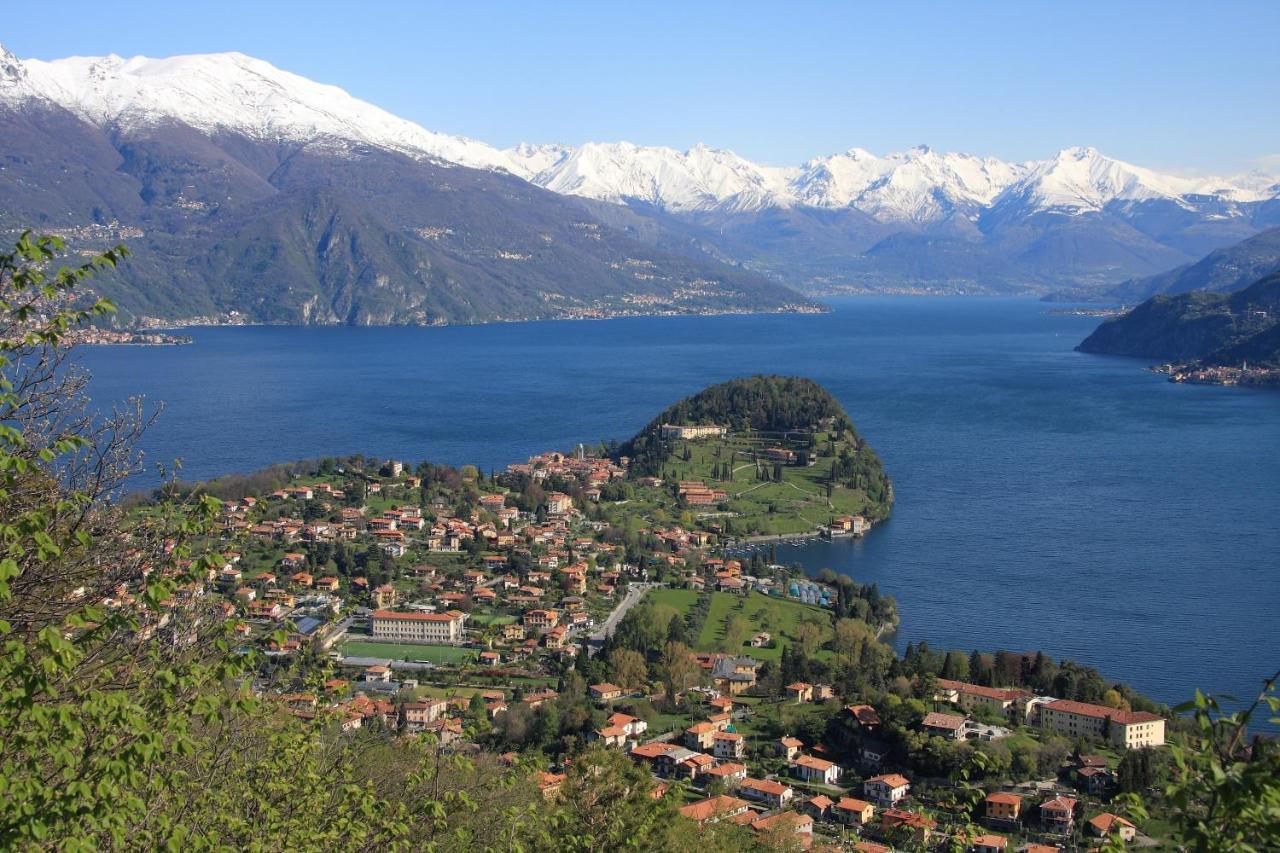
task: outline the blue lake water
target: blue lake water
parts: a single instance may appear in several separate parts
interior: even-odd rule
[[[499,468],[541,450],[630,435],[667,404],[716,381],[762,371],[810,376],[831,389],[884,460],[898,494],[894,517],[864,540],[781,548],[779,556],[815,571],[827,565],[897,596],[903,619],[897,642],[926,639],[934,647],[1038,650],[1083,661],[1166,702],[1182,701],[1196,687],[1244,696],[1280,665],[1280,393],[1177,385],[1141,371],[1141,362],[1073,353],[1096,319],[1047,315],[1035,301],[981,299],[861,299],[835,302],[827,315],[641,319],[439,328],[229,328],[189,330],[196,343],[180,348],[85,347],[81,360],[95,373],[91,392],[102,404],[138,393],[167,407],[144,443],[151,463],[182,458],[187,479],[255,469],[277,461],[353,453]]]

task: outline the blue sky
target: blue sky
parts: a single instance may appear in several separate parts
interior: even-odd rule
[[[1280,1],[1221,3],[1140,2],[900,3],[391,3],[271,2],[171,3],[59,0],[56,16],[6,15],[0,41],[21,57],[52,58],[75,54],[163,55],[238,50],[350,92],[432,129],[462,134],[503,146],[522,141],[579,143],[620,139],[685,148],[700,141],[768,163],[786,164],[856,146],[883,153],[920,144],[1017,160],[1044,157],[1063,147],[1084,144],[1141,165],[1189,173],[1230,172],[1261,167],[1280,173]]]

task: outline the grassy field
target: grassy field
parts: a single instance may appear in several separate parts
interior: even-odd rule
[[[518,619],[515,615],[505,614],[480,614],[472,613],[468,620],[472,625],[479,626],[502,626],[515,623]]]
[[[395,660],[424,661],[434,663],[458,663],[474,656],[474,651],[458,647],[374,642],[368,641],[347,640],[341,644],[340,651],[345,656],[380,658]]]
[[[819,624],[823,645],[831,639],[830,613],[824,609],[790,600],[753,593],[741,596],[730,593],[713,593],[708,617],[696,642],[696,649],[702,651],[720,651],[748,654],[761,660],[779,660],[784,647],[793,641],[795,626],[806,620]],[[675,589],[656,589],[649,592],[648,601],[673,607],[683,615],[693,607],[699,595],[695,590]],[[755,648],[730,642],[730,627],[739,619],[746,623],[741,638],[743,642],[761,631],[769,632],[775,639],[774,647]],[[816,656],[821,657],[831,653],[821,649]]]

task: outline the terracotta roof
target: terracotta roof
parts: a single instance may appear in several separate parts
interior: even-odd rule
[[[928,712],[922,721],[922,725],[927,728],[936,728],[954,730],[958,730],[964,726],[966,719],[964,716],[954,715],[937,712]]]
[[[371,616],[375,618],[411,621],[436,622],[451,622],[463,614],[452,611],[440,614],[434,613],[401,612],[391,611],[375,611]]]
[[[747,769],[745,765],[733,762],[725,762],[706,771],[706,774],[719,777],[724,776],[736,775],[740,773],[744,773]]]
[[[749,808],[749,804],[741,799],[727,795],[721,795],[692,803],[680,808],[680,813],[687,818],[701,822],[729,813]]]
[[[976,836],[973,840],[973,845],[993,848],[1004,849],[1008,844],[1008,839],[1003,836],[992,834],[984,834]]]
[[[651,759],[665,754],[677,748],[675,745],[667,743],[648,743],[638,745],[630,750],[630,755],[637,757]]]
[[[874,782],[881,782],[892,788],[895,788],[910,784],[908,779],[899,774],[883,774],[871,778],[865,781],[869,783]]]
[[[1073,811],[1076,805],[1076,800],[1062,795],[1058,795],[1051,799],[1044,802],[1040,805],[1041,810],[1060,811]]]
[[[796,832],[812,831],[812,818],[793,811],[785,811],[766,817],[762,817],[752,821],[751,827],[758,831],[767,832],[782,828],[793,827]]]
[[[741,783],[742,787],[758,791],[775,796],[781,796],[789,787],[773,780],[760,780],[752,778],[747,778]]]
[[[1024,696],[1030,695],[1027,691],[1011,688],[997,688],[946,679],[938,679],[937,684],[940,688],[951,690],[1001,701],[1009,701]]]
[[[1131,724],[1145,722],[1154,722],[1164,719],[1158,715],[1150,712],[1142,712],[1128,711],[1087,703],[1063,699],[1059,699],[1049,703],[1045,707],[1058,711],[1097,718],[1110,718],[1114,721],[1124,724]]]
[[[835,807],[841,810],[855,812],[862,812],[872,805],[865,801],[859,799],[848,797],[841,797],[835,805]]]
[[[1117,824],[1123,827],[1135,828],[1132,823],[1120,816],[1104,812],[1089,820],[1089,824],[1099,831],[1102,835],[1109,835],[1114,829]]]
[[[799,756],[794,763],[798,766],[805,767],[824,772],[836,766],[833,762],[828,761],[810,756]]]
[[[986,795],[985,801],[988,802],[1012,805],[1021,805],[1022,799],[1019,795],[1006,792],[993,792]]]

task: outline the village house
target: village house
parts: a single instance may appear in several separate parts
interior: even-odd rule
[[[590,684],[589,693],[593,701],[600,702],[610,702],[622,697],[623,693],[623,689],[616,685],[609,683]]]
[[[845,825],[852,826],[864,826],[872,820],[874,815],[874,808],[871,803],[863,800],[849,797],[842,797],[832,806],[832,813],[836,820]]]
[[[799,842],[801,849],[809,849],[812,843],[813,825],[813,820],[812,816],[793,811],[787,811],[772,815],[758,818],[751,822],[750,826],[756,833],[771,839],[778,839],[785,838],[792,833],[800,835]]]
[[[962,739],[966,721],[964,716],[955,715],[938,712],[928,712],[921,723],[922,731],[927,734],[951,740],[957,740]]]
[[[712,671],[713,684],[718,691],[732,695],[739,695],[755,686],[757,679],[757,671],[762,664],[750,657],[724,657],[715,661]]]
[[[371,600],[375,608],[379,610],[386,610],[395,606],[398,602],[398,592],[391,584],[382,584],[374,589],[371,595]]]
[[[684,743],[688,748],[705,751],[713,749],[714,736],[717,732],[716,726],[707,721],[692,724],[684,732]]]
[[[606,747],[615,748],[626,748],[630,739],[627,731],[623,726],[610,725],[590,732],[587,737],[589,742],[600,743]]]
[[[1016,827],[1021,815],[1023,801],[1019,795],[1005,792],[993,792],[986,795],[983,801],[983,816],[989,825],[1005,828],[1011,828]]]
[[[1005,853],[1008,845],[1008,839],[1003,836],[991,834],[980,834],[974,838],[970,847],[971,853]]]
[[[721,780],[726,788],[736,788],[741,781],[747,778],[748,772],[747,767],[743,764],[731,761],[725,761],[704,772],[704,777],[709,781],[717,779]]]
[[[637,737],[648,731],[648,724],[645,720],[619,712],[616,712],[607,719],[610,726],[619,726],[623,728],[630,737]]]
[[[910,789],[910,781],[898,774],[886,774],[876,776],[866,780],[863,785],[864,795],[877,804],[883,806],[893,806],[907,796]]]
[[[410,702],[405,703],[402,707],[404,725],[407,732],[414,733],[424,731],[428,725],[441,718],[447,712],[447,702],[443,699],[427,699],[422,701]]]
[[[1074,825],[1074,815],[1077,801],[1069,797],[1058,795],[1040,804],[1039,812],[1041,827],[1045,832],[1067,835],[1071,833]]]
[[[763,648],[768,646],[772,640],[771,634],[765,632],[758,633],[749,641],[749,645],[754,648]]]
[[[861,729],[871,732],[877,731],[881,725],[881,720],[877,711],[871,705],[863,704],[853,704],[845,707],[844,711],[851,716]]]
[[[552,492],[546,496],[546,502],[547,512],[554,515],[568,513],[573,507],[572,497],[566,494],[558,492]]]
[[[778,740],[778,751],[780,756],[786,759],[789,763],[795,760],[798,756],[804,745],[802,741],[796,738],[789,736],[784,736]]]
[[[794,789],[789,786],[773,780],[763,780],[747,777],[740,782],[738,790],[742,797],[762,802],[770,809],[778,809],[790,802],[794,795]]]
[[[681,815],[702,825],[717,822],[721,820],[730,819],[746,814],[750,811],[750,804],[745,801],[729,795],[721,795],[694,802],[680,808]]]
[[[566,643],[569,633],[568,625],[557,625],[545,633],[544,638],[545,646],[549,649],[562,649],[566,647]]]
[[[557,774],[544,771],[540,771],[534,774],[535,781],[544,799],[550,801],[556,798],[566,778],[566,774]]]
[[[712,735],[713,745],[713,755],[718,759],[742,759],[745,754],[745,740],[741,733],[718,731]]]
[[[811,702],[813,698],[813,686],[805,682],[795,682],[788,685],[784,688],[788,700],[794,701],[798,703],[804,703]]]
[[[824,820],[831,816],[834,803],[835,802],[824,794],[819,794],[800,804],[800,809],[804,812],[819,820]]]
[[[1137,831],[1135,825],[1124,818],[1111,813],[1103,812],[1088,821],[1088,829],[1091,834],[1097,837],[1102,838],[1117,836],[1126,843],[1131,842],[1135,839]]]
[[[657,773],[662,776],[687,778],[691,780],[697,780],[701,774],[713,767],[715,762],[711,756],[703,753],[677,746],[675,746],[656,757],[654,762]]]
[[[842,769],[833,762],[811,756],[801,755],[795,759],[792,769],[797,777],[807,782],[828,785],[834,785],[839,779],[842,774]]]
[[[541,609],[524,612],[522,620],[526,630],[545,631],[559,624],[559,615],[556,611]]]
[[[915,845],[927,845],[937,823],[921,813],[908,811],[895,808],[887,808],[881,814],[881,831],[891,837],[896,834],[906,834]]]

